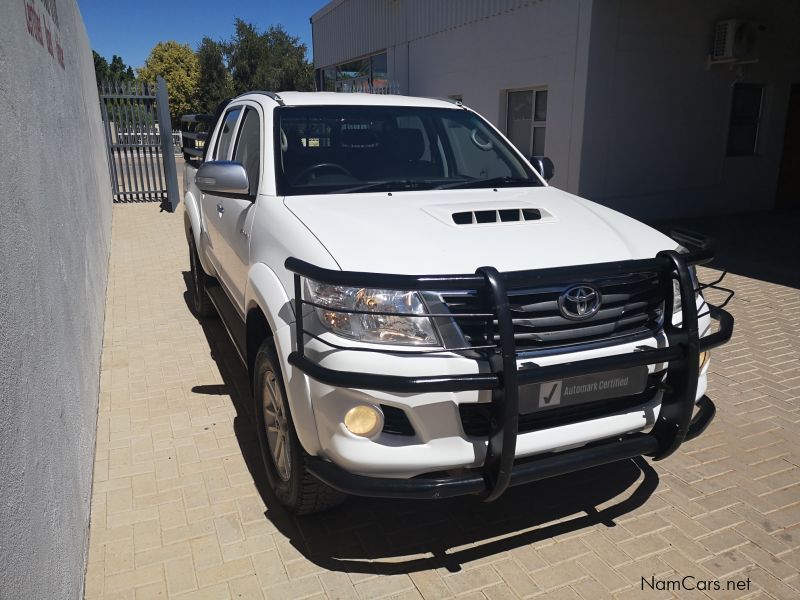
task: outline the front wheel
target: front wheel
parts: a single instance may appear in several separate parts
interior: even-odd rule
[[[290,511],[299,515],[320,512],[342,503],[346,496],[315,478],[306,468],[305,461],[307,456],[300,443],[296,433],[286,395],[276,350],[272,339],[267,339],[262,344],[256,356],[254,368],[254,389],[255,410],[260,448],[269,484],[278,500]]]

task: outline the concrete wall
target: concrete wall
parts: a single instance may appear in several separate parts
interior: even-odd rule
[[[465,103],[505,131],[506,91],[513,88],[548,87],[548,107],[545,151],[556,163],[555,186],[572,191],[578,188],[583,109],[592,1],[588,0],[445,0],[434,2],[426,0],[334,0],[313,16],[314,66],[323,67],[386,49],[390,80],[398,84],[402,93],[419,96],[461,95]]]
[[[674,1],[605,0],[593,4],[579,194],[635,216],[657,219],[769,209],[774,206],[775,188],[782,150],[790,85],[800,81],[800,3],[793,0],[742,0]],[[739,81],[766,85],[757,156],[725,157],[733,83]],[[759,36],[756,52],[759,63],[736,68],[706,66],[715,21],[728,18],[746,18],[767,27]]]
[[[88,527],[111,218],[111,197],[91,51],[75,0],[56,0],[50,14],[41,0],[12,0],[0,3],[0,271],[0,598],[80,598],[82,591]]]

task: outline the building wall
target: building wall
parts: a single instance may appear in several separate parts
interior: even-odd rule
[[[0,3],[0,204],[0,485],[0,598],[80,598],[82,593],[89,514],[111,217],[110,187],[91,52],[76,0],[49,1],[50,12],[41,0],[16,0]]]
[[[387,48],[389,78],[399,85],[401,92],[409,95],[442,97],[459,94],[465,103],[505,131],[505,90],[543,86],[548,88],[546,151],[557,167],[552,184],[576,192],[579,178],[578,159],[581,140],[584,89],[592,0],[445,0],[434,2],[426,0],[334,0],[313,17],[314,63],[319,69]]]
[[[377,50],[440,34],[449,30],[542,3],[543,0],[437,0],[433,3],[429,0],[333,0],[312,16],[313,30],[314,64],[317,68],[339,63],[371,53]]]
[[[425,96],[462,95],[465,102],[505,130],[505,91],[517,88],[547,85],[549,92],[546,152],[556,163],[554,185],[641,218],[656,219],[771,209],[774,205],[791,83],[800,83],[800,4],[794,0],[709,0],[703,3],[692,0],[490,0],[379,0],[334,0],[314,16],[314,54],[317,67],[331,65],[387,48],[389,74],[406,94]],[[733,84],[739,81],[766,85],[757,156],[725,157]],[[706,65],[715,21],[740,17],[765,26],[757,41],[757,63],[737,68]]]
[[[775,189],[782,148],[790,85],[800,81],[800,4],[792,0],[710,0],[705,2],[662,0],[644,3],[637,0],[609,0],[594,3],[591,33],[579,194],[635,216],[654,219],[771,209],[774,205]],[[757,156],[725,158],[733,83],[737,81],[766,84]],[[766,26],[757,41],[758,63],[731,69],[726,66],[706,67],[715,21],[728,18],[745,18]]]
[[[587,26],[590,15],[589,4],[578,1],[542,0],[525,6],[410,42],[409,53],[409,91],[410,95],[435,96],[461,95],[465,104],[477,111],[505,132],[506,128],[506,91],[523,88],[546,87],[548,91],[547,123],[545,153],[555,162],[556,174],[551,183],[557,187],[569,190],[577,182],[579,164],[570,153],[571,146],[580,147],[581,127],[572,119],[583,112],[583,86],[586,62],[579,49],[587,47],[588,28],[581,30],[581,25]]]

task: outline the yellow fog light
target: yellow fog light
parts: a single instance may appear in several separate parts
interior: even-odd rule
[[[702,370],[708,362],[710,354],[706,351],[704,351],[699,353],[699,369]]]
[[[352,408],[347,412],[344,418],[345,427],[353,434],[364,437],[371,437],[378,433],[383,427],[383,416],[381,411],[376,407],[364,405],[360,405]]]

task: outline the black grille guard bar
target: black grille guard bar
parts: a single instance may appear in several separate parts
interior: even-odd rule
[[[495,500],[511,485],[638,455],[649,455],[658,460],[670,455],[684,441],[700,434],[714,416],[713,403],[705,396],[698,404],[700,410],[693,420],[699,370],[699,353],[728,342],[732,334],[734,319],[726,310],[710,306],[710,316],[720,324],[717,331],[700,339],[694,285],[688,266],[707,263],[714,257],[705,238],[680,232],[672,236],[692,250],[686,254],[666,250],[650,259],[502,273],[491,267],[482,267],[473,275],[397,275],[324,269],[290,256],[284,266],[294,274],[296,349],[289,355],[289,363],[318,381],[332,386],[400,393],[449,392],[476,390],[492,390],[492,423],[485,460],[480,474],[458,479],[448,478],[381,479],[350,474],[321,459],[310,460],[309,467],[318,478],[345,492],[375,496],[436,498],[467,493],[481,493],[487,501]],[[332,285],[418,291],[475,290],[483,297],[485,312],[493,314],[500,340],[488,360],[491,372],[459,375],[425,376],[398,376],[331,370],[306,357],[303,307],[302,277]],[[513,328],[506,287],[540,287],[570,281],[646,272],[658,274],[666,309],[673,304],[673,277],[679,281],[682,318],[680,326],[675,326],[668,317],[663,320],[668,346],[517,371]],[[598,372],[667,362],[667,375],[659,418],[649,434],[640,434],[515,465],[515,456],[519,408],[518,385],[544,382]],[[415,353],[391,350],[391,354]]]

